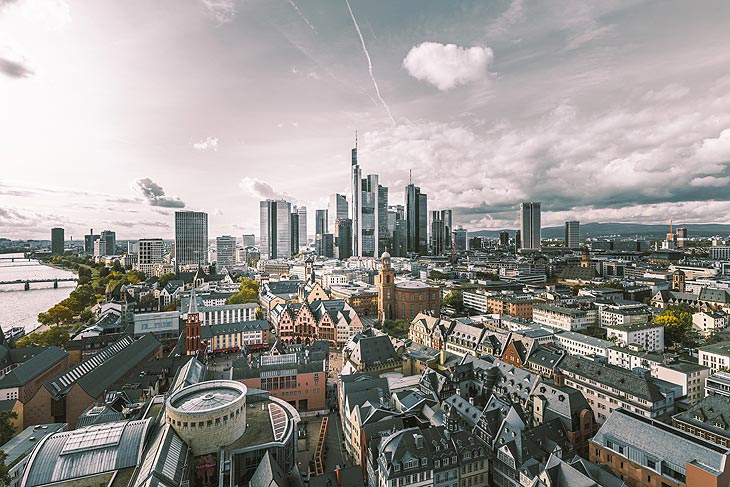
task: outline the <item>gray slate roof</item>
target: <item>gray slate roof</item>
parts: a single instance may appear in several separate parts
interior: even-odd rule
[[[42,374],[69,355],[58,347],[49,347],[15,368],[3,377],[0,381],[0,389],[6,388],[23,386]]]

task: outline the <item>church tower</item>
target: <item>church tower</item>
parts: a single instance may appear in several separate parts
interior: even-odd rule
[[[195,292],[195,286],[193,286],[191,291],[190,300],[186,323],[186,355],[196,355],[201,349],[201,324],[199,316],[199,312],[197,302],[197,298]]]
[[[395,318],[393,310],[395,305],[395,273],[391,266],[391,255],[387,252],[387,246],[381,257],[381,267],[378,275],[376,278],[376,285],[378,289],[378,320],[382,321]]]

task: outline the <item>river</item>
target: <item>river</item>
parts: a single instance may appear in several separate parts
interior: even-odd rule
[[[24,285],[0,285],[0,325],[4,331],[14,327],[23,326],[28,333],[40,325],[37,320],[37,314],[45,311],[67,297],[76,286],[76,282],[60,282],[57,289],[53,289],[53,283],[39,283],[31,284],[29,292],[24,290]],[[0,254],[0,281],[8,281],[20,279],[48,279],[76,277],[72,272],[43,265],[34,260],[25,260],[23,254]],[[21,258],[12,262],[6,259],[11,257]]]

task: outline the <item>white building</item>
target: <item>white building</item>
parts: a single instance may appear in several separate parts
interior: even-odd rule
[[[664,348],[664,326],[650,323],[645,324],[625,325],[618,325],[606,327],[608,340],[616,336],[616,344],[620,346],[637,345],[641,346],[645,351],[649,352],[662,351]]]
[[[210,306],[205,306],[200,309],[200,319],[203,326],[218,324],[244,322],[256,320],[256,311],[259,307],[258,303],[246,303],[244,304],[237,304]]]
[[[692,324],[694,329],[698,331],[698,333],[706,337],[710,335],[713,331],[725,328],[728,324],[727,315],[724,313],[709,311],[700,311],[692,315]]]
[[[463,299],[464,307],[474,310],[484,314],[488,313],[488,298],[493,294],[489,292],[481,289],[463,291]]]
[[[730,369],[730,342],[721,342],[716,344],[708,345],[699,348],[699,362],[700,364],[711,368],[714,373],[721,369]]]
[[[554,343],[571,355],[596,356],[609,357],[609,348],[615,345],[610,341],[601,339],[570,331],[564,331],[554,334]]]
[[[610,326],[625,325],[630,325],[643,324],[648,322],[650,317],[650,313],[646,306],[642,305],[630,307],[609,305],[601,308],[600,313],[600,327],[605,328]]]
[[[537,305],[533,309],[533,322],[568,331],[572,331],[586,329],[590,326],[596,323],[597,314],[595,309],[581,309],[550,305]]]

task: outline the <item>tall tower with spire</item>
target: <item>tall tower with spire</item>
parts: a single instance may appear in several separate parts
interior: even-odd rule
[[[194,284],[191,291],[190,299],[186,323],[186,355],[195,355],[199,353],[201,349],[201,325]]]
[[[362,230],[361,207],[362,187],[362,183],[361,179],[362,175],[360,167],[357,158],[357,130],[355,133],[355,146],[351,152],[351,183],[352,233],[353,251],[352,255],[357,256],[361,255],[359,246],[360,242],[360,237]]]

